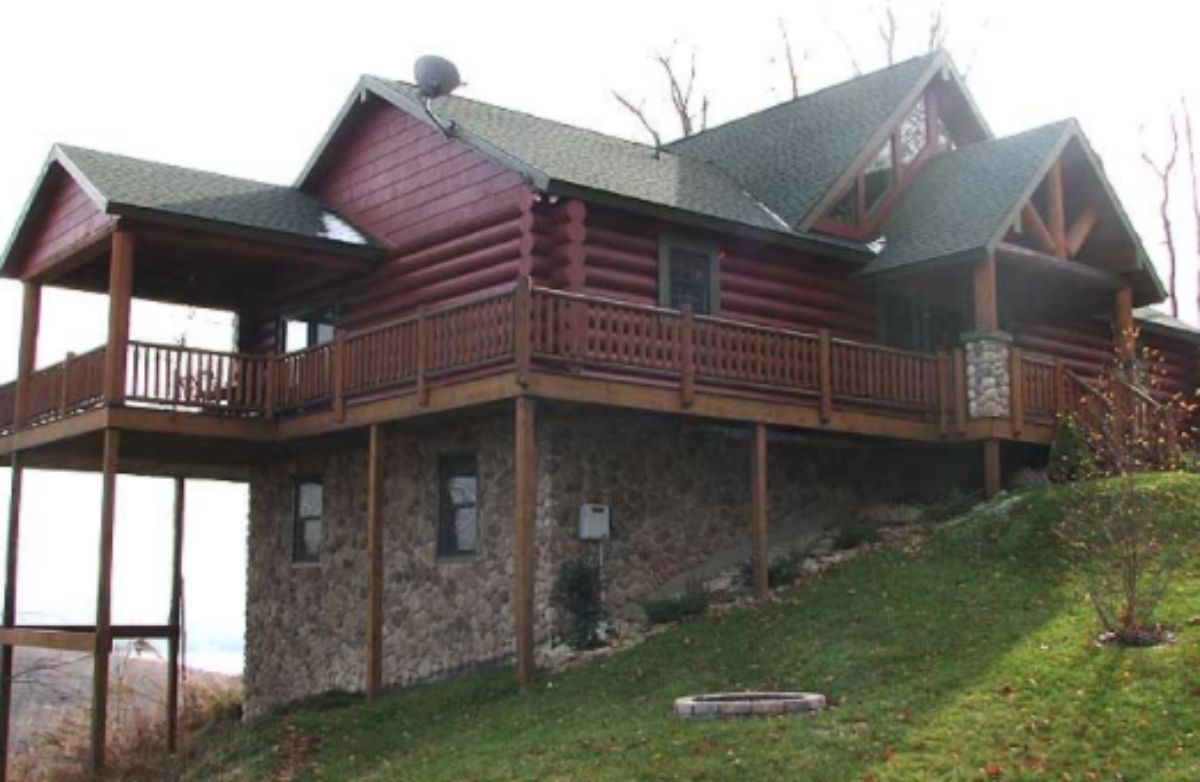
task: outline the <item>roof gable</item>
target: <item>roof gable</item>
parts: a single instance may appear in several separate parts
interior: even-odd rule
[[[287,241],[313,242],[358,252],[375,252],[378,248],[370,238],[316,198],[291,188],[65,145],[54,146],[0,261],[3,271],[28,238],[35,215],[43,209],[60,172],[89,197],[99,212],[111,217],[133,217],[154,221],[268,235]]]
[[[945,73],[959,79],[948,57],[940,51],[847,81],[677,141],[670,145],[671,150],[711,161],[788,222],[796,230],[807,231],[886,138],[914,102],[936,76]],[[960,83],[960,92],[969,103],[969,97]],[[986,132],[981,118],[975,117]]]
[[[991,256],[1009,231],[1016,226],[1022,212],[1054,164],[1070,148],[1097,184],[1117,230],[1124,234],[1137,269],[1147,275],[1145,298],[1152,298],[1154,290],[1161,294],[1161,285],[1139,239],[1093,151],[1074,120],[1066,120],[1004,138],[972,144],[932,160],[909,189],[884,223],[885,248],[863,271],[868,274],[896,272],[928,264],[978,260]]]

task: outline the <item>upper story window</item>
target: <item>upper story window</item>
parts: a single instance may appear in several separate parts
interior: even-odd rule
[[[659,305],[676,310],[689,306],[696,315],[715,315],[719,308],[719,277],[718,256],[715,249],[707,246],[664,238],[660,243]]]
[[[898,152],[899,162],[902,167],[910,165],[926,147],[929,138],[928,115],[925,101],[918,101],[900,126],[898,137]]]
[[[890,139],[880,149],[864,172],[862,185],[865,214],[873,211],[892,188],[895,183],[895,165],[893,143],[895,139]]]
[[[279,344],[282,352],[293,352],[328,343],[334,340],[336,331],[334,319],[331,313],[319,313],[304,319],[297,320],[287,319],[280,322],[280,337]]]
[[[438,489],[439,495],[437,537],[437,554],[440,558],[474,554],[477,550],[479,529],[477,508],[478,482],[477,457],[474,452],[445,454],[438,459]]]
[[[319,480],[306,479],[297,481],[295,488],[292,556],[293,562],[306,563],[319,561],[322,533],[323,503],[323,486]]]

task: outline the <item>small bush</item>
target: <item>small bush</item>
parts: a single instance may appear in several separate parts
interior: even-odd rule
[[[693,592],[683,595],[659,600],[645,601],[641,604],[648,620],[653,624],[659,624],[677,621],[690,617],[702,615],[707,611],[710,601],[709,595],[705,592]]]
[[[1050,480],[1057,483],[1062,483],[1076,481],[1095,472],[1095,457],[1088,443],[1081,435],[1075,422],[1068,418],[1063,420],[1060,424],[1050,450],[1047,473]]]
[[[797,580],[800,572],[798,564],[794,559],[773,561],[768,568],[768,587],[774,589],[790,585]],[[749,562],[743,562],[739,568],[743,586],[750,588],[753,583],[753,565]]]
[[[560,629],[568,644],[575,649],[589,649],[600,645],[599,626],[606,616],[603,604],[603,584],[601,571],[598,564],[587,558],[577,558],[564,561],[560,566],[552,598],[553,605],[565,614],[565,621]]]

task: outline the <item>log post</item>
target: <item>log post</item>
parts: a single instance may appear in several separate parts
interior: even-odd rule
[[[1002,484],[1000,444],[1000,440],[991,439],[982,441],[983,455],[984,489],[985,498],[992,498],[1001,491]]]
[[[102,492],[95,632],[93,654],[93,692],[91,718],[91,770],[94,778],[101,778],[106,758],[107,706],[109,663],[112,644],[111,619],[111,591],[116,484],[119,459],[120,434],[118,430],[106,429],[104,433],[103,458],[103,488]]]
[[[997,294],[997,280],[995,257],[989,257],[974,267],[973,274],[973,314],[975,331],[989,335],[999,329]]]
[[[345,332],[339,329],[336,334],[332,347],[333,355],[332,370],[334,374],[332,379],[333,397],[333,407],[336,420],[340,423],[344,421],[346,409],[345,396],[347,362]]]
[[[695,390],[696,370],[694,348],[695,336],[695,327],[694,312],[690,303],[682,306],[682,317],[679,334],[679,344],[681,367],[681,401],[684,407],[689,407],[693,404],[695,396]]]
[[[953,394],[956,431],[960,434],[966,434],[968,412],[967,407],[966,370],[965,353],[961,347],[953,350]]]
[[[21,334],[18,361],[18,373],[14,406],[14,428],[20,427],[26,420],[29,407],[29,379],[36,365],[37,344],[40,321],[41,299],[41,284],[26,282],[23,286],[23,304]]]
[[[514,346],[516,382],[521,386],[528,385],[532,359],[532,282],[529,276],[523,275],[518,280],[515,292],[514,305]]]
[[[832,419],[833,389],[832,366],[832,344],[830,331],[822,328],[819,332],[819,390],[820,394],[819,415],[821,423],[826,424]]]
[[[183,553],[186,483],[184,477],[175,477],[174,482],[173,545],[172,552],[171,591],[168,622],[170,630],[167,665],[168,669],[166,714],[167,718],[167,752],[176,753],[178,746],[179,688],[180,672],[180,649],[183,641],[181,623],[183,592],[182,559]]]
[[[756,600],[769,596],[768,555],[767,434],[767,428],[763,423],[754,424],[751,447],[751,505],[752,573],[753,593]]]
[[[1019,435],[1023,429],[1024,419],[1023,367],[1020,348],[1011,345],[1009,353],[1010,365],[1009,369],[1010,379],[1010,414],[1012,430],[1014,435]]]
[[[11,486],[7,536],[6,575],[3,612],[3,626],[8,627],[16,626],[17,586],[20,517],[23,471],[20,454],[14,452],[11,463]],[[8,757],[12,701],[12,684],[14,649],[11,645],[4,645],[0,650],[0,782],[8,782]]]
[[[1113,319],[1117,352],[1120,358],[1124,360],[1130,360],[1136,357],[1137,350],[1136,343],[1137,335],[1135,323],[1133,316],[1133,295],[1132,288],[1126,284],[1117,291],[1114,301]]]
[[[379,424],[369,426],[367,477],[367,538],[368,560],[368,588],[365,691],[367,699],[372,700],[378,697],[382,688],[383,590],[383,530],[381,464],[383,453],[382,437]]]
[[[1052,165],[1047,178],[1047,190],[1049,230],[1054,244],[1056,256],[1065,259],[1069,256],[1066,236],[1065,203],[1062,165],[1061,160],[1056,160]]]
[[[517,670],[518,683],[523,690],[529,686],[535,669],[534,650],[534,546],[537,480],[536,472],[535,403],[531,397],[517,396],[516,401],[515,426],[515,516],[516,534],[514,607],[515,605]]]
[[[109,277],[109,302],[108,337],[105,361],[105,402],[110,405],[123,404],[125,396],[127,355],[129,339],[133,275],[134,241],[132,234],[127,230],[119,228],[112,235]]]

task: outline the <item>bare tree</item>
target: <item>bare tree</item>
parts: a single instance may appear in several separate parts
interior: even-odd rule
[[[895,54],[898,29],[898,22],[892,5],[889,3],[884,6],[884,18],[878,28],[878,33],[884,48],[886,62],[889,66],[895,63]]]
[[[801,52],[799,61],[797,61],[784,18],[780,17],[777,21],[782,39],[787,76],[792,98],[796,99],[800,97],[800,69],[810,56],[810,52],[807,48]]]
[[[927,50],[933,52],[945,48],[948,37],[948,28],[945,22],[944,6],[940,5],[931,12],[928,27]]]
[[[1177,259],[1173,228],[1170,216],[1171,176],[1177,161],[1179,146],[1179,136],[1176,117],[1173,111],[1170,115],[1170,145],[1168,154],[1163,163],[1157,163],[1145,149],[1141,155],[1142,159],[1159,180],[1161,192],[1160,207],[1160,217],[1169,264],[1168,279],[1168,292],[1171,304],[1171,315],[1178,318],[1178,301],[1176,293]]]
[[[679,124],[681,136],[686,137],[706,128],[710,103],[708,95],[696,93],[697,67],[697,50],[692,50],[688,69],[686,73],[676,70],[673,47],[671,51],[654,53],[652,59],[661,69],[666,80],[667,93],[675,118]],[[662,147],[662,135],[648,117],[643,103],[635,103],[632,99],[616,90],[612,90],[613,96],[624,109],[634,116],[653,138],[656,151]]]
[[[1185,98],[1181,98],[1181,106],[1184,123],[1188,154],[1188,164],[1190,179],[1193,220],[1196,233],[1196,247],[1198,259],[1198,276],[1200,276],[1200,184],[1198,184],[1198,175],[1195,151],[1195,142],[1189,106]],[[1197,305],[1200,310],[1200,285],[1198,285],[1198,296]]]
[[[612,95],[618,102],[622,106],[638,120],[643,127],[652,137],[655,149],[656,158],[662,146],[661,136],[653,124],[647,117],[643,105],[636,105],[630,100],[617,91],[612,89]]]

